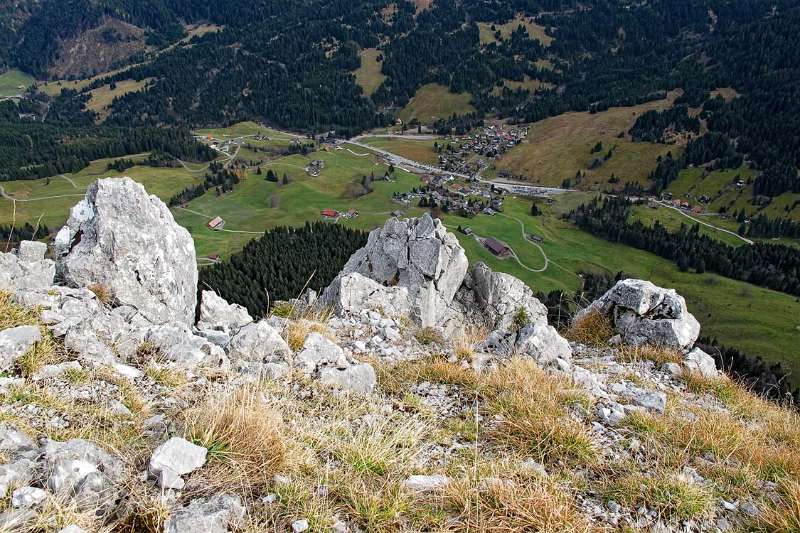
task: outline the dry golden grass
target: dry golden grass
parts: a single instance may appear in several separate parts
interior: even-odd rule
[[[589,431],[584,425],[567,415],[566,406],[582,399],[582,395],[567,380],[546,374],[538,365],[526,359],[512,359],[509,363],[487,376],[487,388],[483,395],[488,398],[490,412],[501,417],[501,422],[489,436],[496,442],[533,456],[543,462],[566,460],[591,462],[596,454]]]
[[[796,479],[783,479],[780,485],[781,500],[776,504],[770,501],[751,525],[751,530],[766,533],[778,532],[793,533],[800,533],[800,481]]]
[[[624,362],[639,362],[647,360],[652,361],[658,365],[670,362],[673,363],[680,363],[683,359],[682,353],[672,348],[648,345],[638,346],[623,345],[618,348],[617,357]]]
[[[313,332],[317,333],[334,341],[336,340],[332,332],[324,323],[306,318],[299,318],[290,322],[285,329],[284,334],[285,340],[292,350],[297,351],[302,349],[308,335]]]
[[[440,345],[444,344],[444,337],[439,329],[431,327],[424,327],[418,329],[414,334],[415,339],[421,344],[426,346],[435,345]]]
[[[268,406],[258,385],[250,385],[234,391],[222,397],[209,394],[204,401],[183,413],[187,438],[209,450],[209,458],[212,464],[198,485],[220,488],[237,487],[246,487],[252,490],[259,490],[270,483],[274,474],[283,466],[286,458],[286,449],[283,439],[284,430],[281,416]]]
[[[99,283],[93,283],[89,285],[88,284],[87,289],[94,293],[98,300],[104,305],[110,305],[112,298],[112,294],[111,289],[107,286],[103,284]]]
[[[455,355],[461,360],[471,361],[474,355],[474,347],[485,339],[488,333],[485,327],[468,326],[456,335],[453,341],[453,347]]]
[[[37,311],[33,309],[23,307],[13,302],[10,293],[4,291],[0,291],[0,330],[23,325],[38,325],[39,321],[39,315]]]
[[[490,533],[501,533],[531,531],[544,532],[583,532],[596,531],[578,509],[570,495],[562,487],[558,487],[549,482],[519,483],[513,481],[481,482],[459,481],[448,486],[444,495],[444,507],[457,516],[453,520],[453,529],[457,531],[475,531]]]
[[[676,517],[680,519],[699,518],[709,511],[713,501],[712,494],[706,489],[701,486],[691,482],[674,472],[662,470],[646,475],[640,472],[634,472],[624,475],[608,484],[603,490],[603,494],[607,499],[611,499],[629,506],[635,509],[643,505],[658,512],[661,517]]]
[[[614,328],[611,318],[597,311],[593,311],[586,314],[579,319],[575,319],[564,333],[565,337],[572,341],[594,346],[605,345],[614,334]]]
[[[458,364],[450,363],[442,355],[435,355],[424,359],[403,362],[389,366],[377,360],[369,361],[375,366],[379,388],[384,392],[391,395],[404,394],[410,385],[426,381],[430,383],[456,385],[468,390],[475,390],[479,389],[480,377],[471,369],[465,368]]]

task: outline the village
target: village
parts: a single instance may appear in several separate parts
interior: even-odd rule
[[[511,149],[522,142],[528,135],[528,127],[516,127],[508,128],[501,125],[491,125],[482,127],[458,139],[456,144],[450,142],[439,147],[439,167],[445,171],[471,175],[478,174],[489,167],[489,160],[498,158]]]

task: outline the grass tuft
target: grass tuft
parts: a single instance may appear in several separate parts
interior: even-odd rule
[[[444,338],[441,332],[437,328],[429,327],[425,327],[423,328],[419,328],[414,334],[415,339],[421,344],[426,346],[435,345],[440,345],[444,344]]]
[[[87,289],[94,293],[97,298],[102,304],[106,306],[110,304],[112,300],[112,293],[111,289],[107,286],[101,283],[93,283],[89,285],[88,284]]]
[[[614,335],[614,327],[610,317],[597,311],[591,311],[583,316],[579,319],[573,321],[569,328],[565,332],[565,337],[570,340],[593,346],[599,346],[607,344],[608,340]]]

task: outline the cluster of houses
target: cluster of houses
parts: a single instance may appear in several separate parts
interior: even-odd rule
[[[496,159],[523,141],[528,135],[528,127],[513,127],[507,128],[501,125],[492,125],[483,127],[459,139],[458,145],[448,144],[449,148],[441,153],[439,157],[439,167],[447,171],[456,172],[470,175],[479,172],[488,166],[487,160]]]
[[[452,175],[423,175],[421,179],[422,185],[407,192],[393,194],[393,199],[404,205],[410,205],[414,202],[423,207],[438,207],[447,212],[454,212],[466,217],[471,217],[480,214],[492,215],[503,210],[503,191],[475,180],[465,183],[455,179]]]
[[[339,211],[334,209],[326,208],[321,211],[321,215],[324,220],[337,220],[340,218],[351,219],[355,218],[359,216],[358,210],[351,208],[346,211]]]

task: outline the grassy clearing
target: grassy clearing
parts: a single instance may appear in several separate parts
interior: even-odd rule
[[[529,91],[534,92],[540,89],[551,89],[555,87],[553,84],[536,79],[525,75],[523,81],[503,80],[503,85],[511,90],[525,89]],[[492,94],[499,96],[502,92],[502,87],[496,87],[492,90]]]
[[[387,77],[381,71],[381,64],[378,60],[378,56],[382,54],[380,51],[374,48],[360,50],[361,67],[355,71],[356,82],[362,89],[365,95],[371,96]]]
[[[525,28],[530,37],[537,39],[546,47],[550,45],[554,39],[545,32],[545,27],[538,24],[531,18],[518,14],[514,19],[504,24],[494,25],[494,31],[491,24],[482,22],[478,23],[480,34],[480,40],[481,44],[489,44],[497,42],[495,32],[499,31],[503,39],[509,38],[512,33],[521,25]]]
[[[680,149],[676,146],[631,141],[626,132],[633,124],[638,116],[649,110],[670,108],[676,93],[671,93],[669,98],[632,107],[614,108],[598,113],[572,112],[546,119],[531,125],[527,140],[508,152],[495,163],[495,170],[506,170],[514,174],[521,175],[533,183],[559,187],[564,179],[573,179],[577,171],[583,172],[585,177],[582,183],[571,185],[580,189],[605,190],[610,187],[608,180],[613,173],[623,182],[629,181],[646,184],[648,173],[656,166],[656,159],[670,151],[677,156]],[[593,159],[602,159],[606,152],[615,146],[612,157],[597,168],[590,169]],[[597,154],[592,154],[590,149],[598,142],[602,142],[604,150]],[[624,138],[618,138],[619,132],[625,132]]]
[[[633,207],[629,221],[640,221],[646,225],[652,227],[657,221],[672,232],[676,232],[680,229],[681,225],[692,226],[697,223],[673,209],[661,206],[655,209],[642,205]],[[747,244],[742,240],[729,234],[701,224],[700,227],[700,234],[705,235],[734,247]],[[721,221],[719,217],[715,217],[692,214],[691,216],[700,220],[707,220],[707,223],[726,229],[725,221]],[[735,227],[729,231],[736,231]]]
[[[156,168],[144,166],[135,166],[121,173],[107,169],[107,164],[115,159],[96,160],[79,172],[66,175],[75,185],[64,177],[56,176],[42,179],[5,182],[1,185],[8,195],[18,199],[35,201],[16,202],[16,221],[18,225],[28,222],[35,225],[41,215],[41,222],[52,228],[56,228],[63,224],[68,217],[69,209],[80,200],[89,184],[98,178],[128,176],[145,186],[148,192],[164,200],[191,184],[200,182],[202,174],[190,172],[183,168]],[[12,223],[14,212],[12,201],[0,197],[0,225],[8,225]],[[136,160],[145,158],[146,154],[126,157]]]
[[[375,181],[373,193],[356,198],[351,197],[353,185],[365,175],[383,176],[388,168],[373,155],[360,157],[343,149],[330,152],[321,151],[312,153],[307,156],[295,155],[278,159],[262,166],[262,170],[272,169],[279,176],[288,175],[291,183],[281,186],[267,181],[250,170],[240,184],[231,192],[219,197],[209,194],[189,202],[188,210],[172,209],[177,221],[192,233],[199,257],[218,253],[224,257],[242,248],[244,244],[266,230],[281,225],[300,225],[310,220],[318,220],[322,209],[331,208],[342,212],[354,207],[360,214],[358,218],[338,222],[352,227],[371,229],[382,224],[394,210],[402,210],[412,217],[422,211],[415,208],[407,209],[391,200],[392,192],[409,190],[420,183],[415,175],[396,169],[394,182]],[[323,159],[327,164],[318,178],[310,177],[304,169],[312,159]],[[209,219],[218,215],[226,220],[225,230],[242,231],[246,233],[209,230],[205,225]],[[273,194],[280,197],[279,207],[271,208],[270,199]],[[359,155],[367,151],[355,146],[349,147]]]
[[[16,69],[12,69],[0,74],[0,98],[14,96],[22,94],[30,85],[34,83],[34,79],[26,73]]]
[[[366,137],[360,141],[376,148],[385,150],[409,159],[433,165],[438,165],[438,155],[434,149],[433,144],[439,141],[439,145],[447,142],[442,139],[420,140],[422,139],[408,139],[393,137]]]
[[[101,122],[108,116],[109,109],[115,98],[117,98],[129,93],[138,91],[144,88],[153,78],[147,78],[140,81],[130,80],[123,80],[116,83],[116,87],[112,90],[110,85],[105,85],[89,92],[90,99],[86,105],[86,109],[94,111],[98,113],[98,121]]]
[[[410,122],[414,117],[423,123],[430,123],[440,118],[448,118],[454,114],[464,114],[474,112],[475,108],[470,103],[472,96],[468,93],[451,93],[447,87],[436,84],[430,84],[420,87],[405,107],[398,113],[398,117],[405,122]]]

